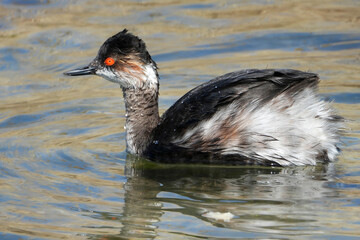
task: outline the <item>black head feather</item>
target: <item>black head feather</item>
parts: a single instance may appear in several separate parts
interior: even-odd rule
[[[124,30],[107,39],[103,44],[99,50],[97,58],[102,63],[107,57],[115,55],[125,57],[129,55],[134,55],[136,56],[145,63],[153,62],[146,48],[146,45],[143,40],[124,29]]]

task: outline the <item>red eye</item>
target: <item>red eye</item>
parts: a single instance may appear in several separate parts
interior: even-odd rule
[[[115,62],[115,60],[113,58],[109,57],[104,61],[105,65],[110,66],[112,66]]]

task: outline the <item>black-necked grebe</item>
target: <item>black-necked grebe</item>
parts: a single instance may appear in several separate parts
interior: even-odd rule
[[[159,78],[156,65],[147,50],[144,42],[125,29],[105,41],[94,60],[86,67],[69,71],[63,74],[73,76],[93,74],[101,76],[110,81],[120,84],[125,101],[126,113],[126,133],[127,149],[130,153],[142,156],[154,161],[172,163],[243,164],[274,165],[315,165],[317,161],[333,161],[339,151],[336,145],[339,141],[339,135],[342,124],[342,120],[327,103],[318,96],[317,90],[318,78],[316,74],[288,69],[268,69],[262,70],[252,69],[229,73],[211,80],[191,90],[181,98],[160,117],[158,111]]]

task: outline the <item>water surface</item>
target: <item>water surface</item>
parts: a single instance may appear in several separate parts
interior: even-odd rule
[[[0,7],[0,239],[240,239],[357,239],[360,235],[360,77],[360,1],[231,1],[151,1],[124,1],[2,0]],[[139,159],[126,153],[124,128],[125,114],[121,91],[117,85],[96,77],[67,78],[62,75],[63,71],[86,64],[94,57],[100,45],[107,37],[126,28],[145,39],[151,55],[159,65],[161,78],[160,107],[162,113],[182,95],[193,87],[214,77],[229,72],[247,68],[291,68],[318,73],[321,78],[320,91],[348,121],[342,141],[342,153],[334,163],[312,167],[278,168],[158,165]]]

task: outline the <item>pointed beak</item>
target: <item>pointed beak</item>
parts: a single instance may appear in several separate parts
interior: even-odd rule
[[[71,70],[63,73],[64,75],[73,76],[90,75],[96,74],[95,73],[97,69],[94,67],[89,65],[89,66],[84,67]]]

